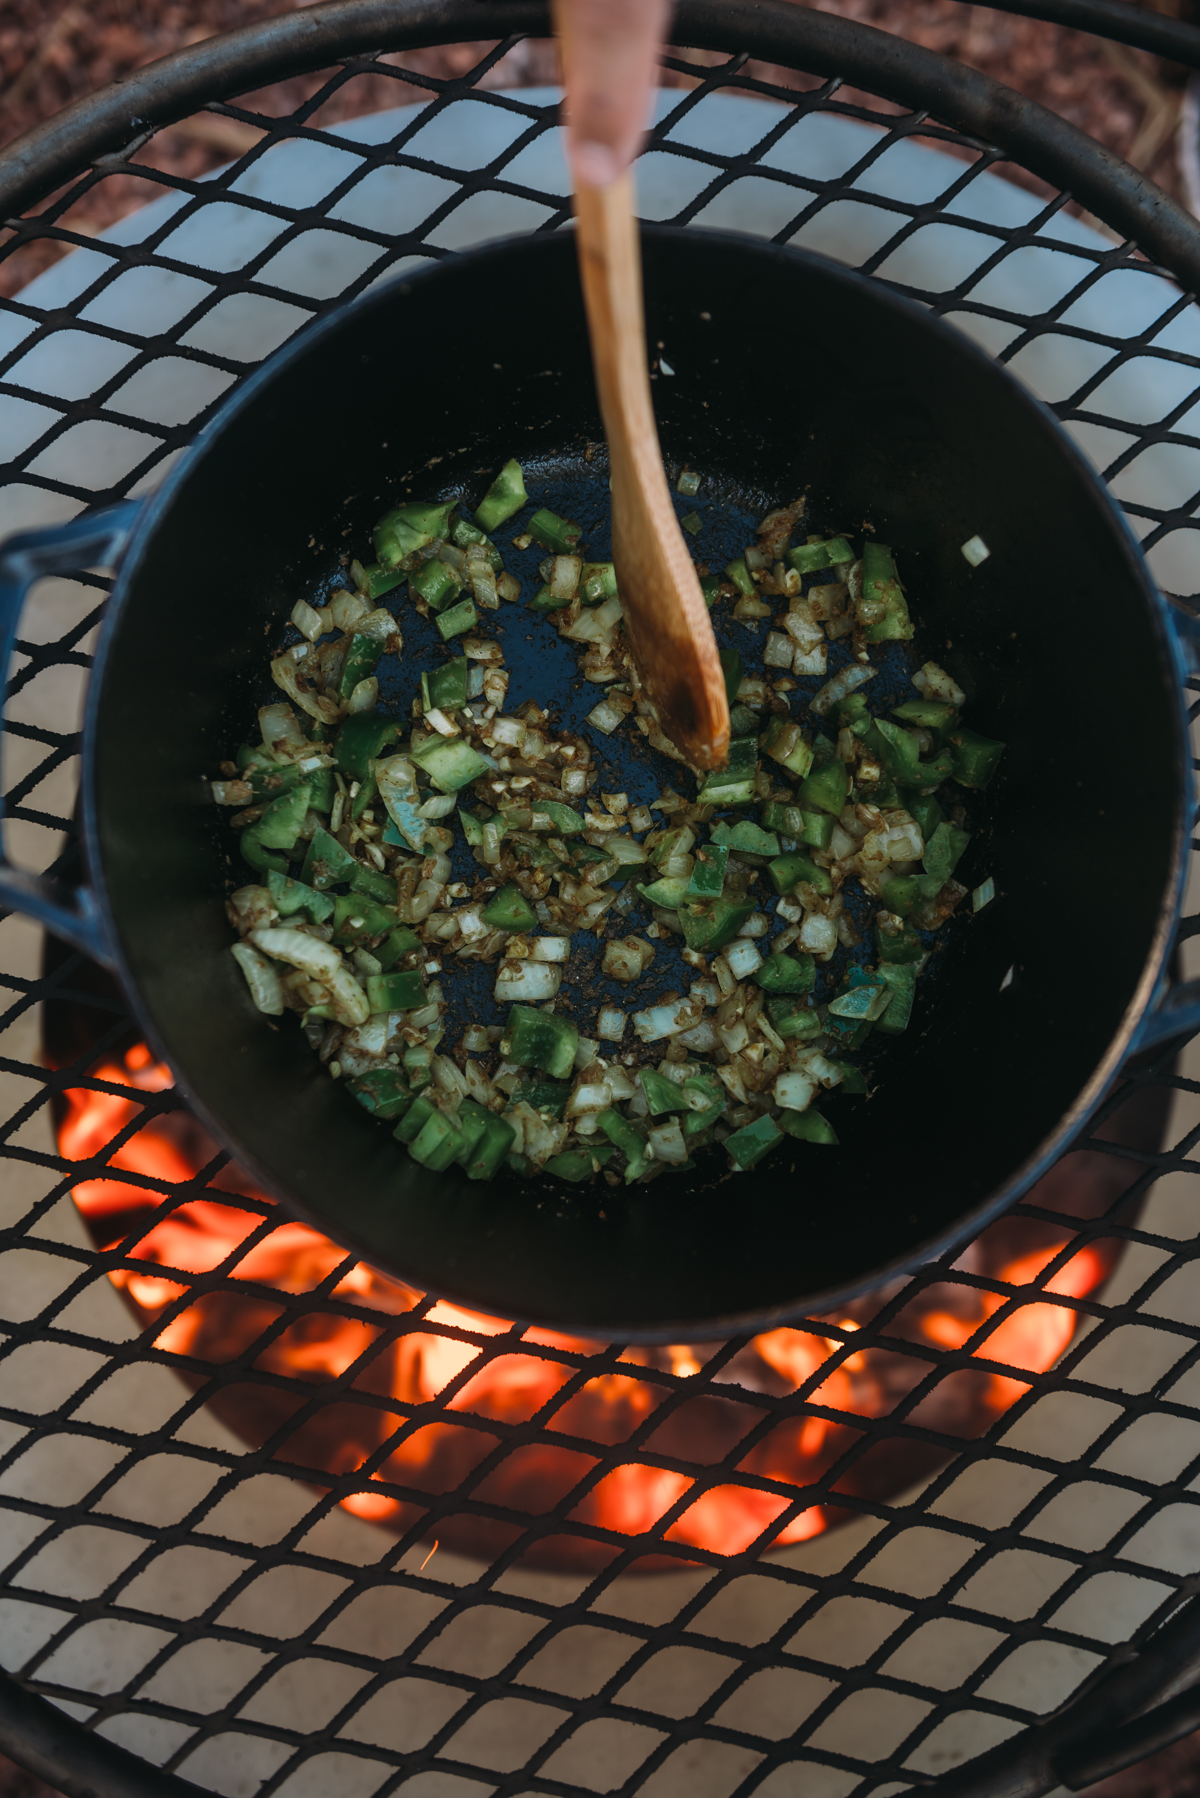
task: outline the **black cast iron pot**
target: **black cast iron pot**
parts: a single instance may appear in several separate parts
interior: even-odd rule
[[[607,489],[572,238],[538,236],[461,256],[382,289],[302,335],[241,386],[150,500],[9,541],[1,572],[10,646],[25,589],[37,574],[121,562],[88,695],[82,786],[89,888],[71,895],[6,866],[0,897],[111,964],[190,1103],[251,1174],[300,1216],[411,1283],[497,1314],[628,1338],[688,1340],[764,1326],[832,1304],[969,1237],[1025,1190],[1078,1131],[1130,1053],[1200,1021],[1200,982],[1165,996],[1164,966],[1178,912],[1190,805],[1180,651],[1173,622],[1118,511],[1050,413],[967,340],[873,281],[809,254],[699,230],[648,229],[644,241],[649,338],[674,370],[654,387],[665,457],[700,470],[718,521],[707,554],[723,562],[746,541],[745,518],[809,488],[810,516],[835,529],[870,521],[899,551],[918,631],[913,666],[933,655],[968,691],[970,725],[1008,742],[1000,773],[974,805],[970,881],[993,875],[999,896],[979,917],[952,925],[915,1026],[880,1057],[874,1096],[840,1103],[840,1150],[788,1143],[750,1175],[730,1176],[718,1150],[694,1172],[619,1191],[502,1176],[489,1186],[424,1171],[320,1069],[292,1017],[270,1022],[253,1010],[229,949],[223,894],[249,878],[204,784],[271,697],[265,662],[297,598],[342,582],[341,553],[366,549],[370,525],[398,496],[478,495],[502,460],[520,457],[532,497],[595,523],[588,540],[596,554]],[[505,634],[513,704],[532,696],[576,719],[599,698],[535,615],[511,606],[484,621]],[[993,554],[970,573],[959,546],[978,533]],[[615,774],[644,784],[647,770],[625,751]]]

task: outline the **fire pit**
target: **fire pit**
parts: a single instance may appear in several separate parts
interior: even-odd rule
[[[246,1360],[287,1384],[239,1382],[208,1399],[215,1413],[256,1450],[274,1439],[304,1406],[296,1382],[321,1387],[352,1372],[351,1386],[384,1403],[328,1407],[287,1434],[286,1459],[344,1482],[371,1463],[373,1470],[339,1500],[352,1515],[489,1560],[509,1544],[512,1529],[481,1511],[438,1519],[423,1501],[473,1485],[487,1503],[536,1518],[556,1510],[598,1463],[585,1444],[618,1448],[637,1435],[657,1460],[619,1464],[567,1512],[572,1531],[536,1537],[524,1555],[529,1564],[597,1570],[614,1560],[613,1536],[644,1536],[690,1491],[694,1479],[659,1463],[661,1455],[689,1469],[731,1462],[740,1480],[708,1490],[666,1527],[664,1540],[727,1556],[807,1540],[850,1515],[828,1499],[840,1493],[883,1500],[946,1459],[945,1438],[976,1439],[1029,1390],[1029,1382],[982,1363],[1040,1375],[1057,1361],[1082,1319],[1077,1310],[1034,1299],[1006,1306],[1004,1291],[1042,1285],[1047,1293],[1082,1300],[1098,1290],[1121,1254],[1117,1238],[1077,1242],[1078,1221],[1101,1219],[1137,1177],[1137,1164],[1093,1153],[1070,1156],[1029,1195],[1034,1213],[990,1226],[947,1279],[858,1301],[804,1329],[778,1328],[742,1343],[625,1347],[616,1370],[581,1383],[571,1375],[596,1353],[594,1343],[545,1330],[528,1331],[513,1345],[514,1326],[443,1302],[425,1311],[424,1295],[359,1263],[345,1272],[345,1252],[307,1226],[274,1218],[274,1205],[228,1162],[211,1182],[222,1199],[193,1198],[162,1211],[162,1188],[204,1183],[218,1148],[185,1110],[148,1105],[171,1097],[171,1075],[140,1042],[89,1067],[89,1085],[63,1089],[56,1140],[65,1162],[103,1163],[111,1172],[76,1184],[72,1193],[99,1252],[120,1248],[123,1265],[108,1275],[157,1349],[208,1368]],[[1163,1090],[1145,1087],[1102,1130],[1104,1137],[1156,1151],[1165,1114]],[[48,1061],[66,1040],[75,1066],[90,1014],[78,1001],[60,1023],[61,1000],[46,1004]],[[332,1283],[329,1296],[347,1307],[277,1327],[279,1297]],[[537,1434],[477,1483],[473,1476],[502,1440],[486,1430],[489,1420],[516,1430],[537,1420]],[[358,1309],[415,1323],[378,1354]],[[870,1443],[870,1424],[899,1410],[926,1432]],[[656,1419],[676,1382],[697,1378],[712,1363],[708,1391]],[[932,1349],[965,1350],[974,1362],[945,1375],[927,1392]],[[854,1336],[886,1310],[888,1346],[856,1347]],[[193,1280],[224,1266],[229,1274],[216,1291],[194,1291]],[[643,1556],[642,1572],[678,1568],[678,1558]],[[810,1402],[793,1414],[773,1403],[802,1392]],[[108,978],[92,965],[85,984],[103,992]],[[808,1493],[818,1499],[772,1529]],[[122,1171],[146,1177],[147,1185],[123,1182]],[[247,1210],[226,1194],[256,1201]]]
[[[1194,1286],[1194,1064],[1135,1069],[1088,1141],[954,1266],[933,1265],[875,1301],[751,1340],[639,1350],[515,1329],[388,1283],[281,1215],[213,1155],[96,970],[0,920],[0,976],[15,995],[5,1034],[4,1330],[0,1426],[0,1747],[64,1791],[413,1794],[626,1792],[639,1798],[843,1798],[953,1776],[964,1794],[994,1775],[1025,1796],[1074,1779],[1104,1725],[1090,1777],[1190,1726],[1182,1694],[1200,1666],[1193,1614],[1200,1309]],[[208,181],[179,183],[128,137],[129,96],[62,122],[20,169],[0,163],[13,246],[53,238],[77,249],[0,312],[8,529],[150,485],[217,395],[275,341],[408,257],[443,255],[493,228],[556,228],[565,217],[549,94],[487,91],[506,45],[451,84],[365,58],[411,28],[352,0],[190,51],[137,99],[148,129],[203,103],[259,136],[259,148]],[[641,191],[652,216],[730,224],[830,249],[909,289],[1011,360],[1090,446],[1134,518],[1160,580],[1177,592],[1197,590],[1190,411],[1200,360],[1196,316],[1159,265],[1194,282],[1196,231],[1145,202],[1088,149],[949,65],[800,8],[753,16],[688,0],[678,31],[700,47],[660,112]],[[39,594],[25,623],[5,721],[10,849],[46,866],[70,815],[71,689],[102,582],[92,575]],[[71,231],[78,194],[107,179],[144,182],[153,202],[104,241]],[[363,78],[433,95],[432,107],[322,128],[321,103]],[[336,66],[311,104],[270,117],[229,98],[325,59]],[[1128,247],[1001,178],[1006,156],[1072,190]],[[478,30],[478,10],[447,0],[423,31],[451,42]],[[541,30],[537,7],[496,0],[494,30]],[[1128,31],[1166,30],[1200,64],[1188,29],[1138,14]],[[782,87],[748,73],[741,53],[796,71]],[[45,1004],[45,1061],[27,1025],[34,1001]]]

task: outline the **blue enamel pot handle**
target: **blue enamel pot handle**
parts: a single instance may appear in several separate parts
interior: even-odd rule
[[[143,502],[128,501],[94,512],[86,513],[68,523],[10,536],[0,548],[0,666],[8,670],[25,599],[31,586],[42,577],[75,573],[91,567],[115,567],[122,555]],[[100,963],[110,965],[112,959],[98,906],[88,886],[73,887],[52,877],[19,869],[9,861],[0,835],[0,906],[29,916]],[[0,795],[0,834],[3,824],[3,799]]]

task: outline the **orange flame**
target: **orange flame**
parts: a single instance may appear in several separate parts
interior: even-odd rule
[[[341,1269],[331,1295],[383,1315],[408,1313],[423,1295],[363,1263],[346,1266],[346,1253],[316,1230],[214,1197],[164,1207],[158,1190],[122,1173],[169,1185],[193,1180],[215,1153],[211,1138],[182,1110],[139,1121],[143,1096],[170,1088],[171,1074],[142,1044],[92,1072],[108,1089],[69,1089],[58,1141],[64,1158],[100,1165],[74,1188],[75,1199],[98,1242],[127,1241],[127,1258],[147,1265],[110,1273],[158,1347],[202,1365],[229,1364],[266,1337],[251,1366],[318,1387],[358,1370],[336,1399],[312,1409],[278,1454],[310,1477],[352,1475],[391,1441],[386,1457],[341,1504],[358,1517],[407,1530],[424,1514],[418,1501],[395,1498],[387,1487],[433,1496],[455,1492],[500,1443],[479,1422],[522,1424],[545,1412],[538,1441],[511,1448],[472,1490],[474,1498],[537,1517],[562,1504],[599,1466],[601,1456],[642,1428],[676,1385],[700,1374],[712,1344],[627,1349],[620,1359],[631,1371],[602,1373],[554,1407],[574,1368],[539,1348],[577,1358],[597,1352],[594,1344],[553,1331],[529,1330],[510,1351],[488,1355],[480,1340],[510,1332],[510,1324],[443,1302],[373,1357],[382,1325],[316,1310],[272,1334],[284,1308],[270,1297],[308,1293]],[[827,1324],[836,1334],[787,1327],[759,1334],[725,1366],[720,1394],[708,1383],[675,1405],[642,1444],[645,1450],[700,1469],[720,1464],[724,1476],[710,1484],[630,1455],[588,1486],[566,1513],[569,1522],[637,1539],[675,1511],[664,1538],[721,1555],[808,1539],[849,1513],[827,1500],[802,1507],[780,1528],[778,1520],[862,1435],[865,1420],[889,1411],[931,1371],[920,1342],[1032,1375],[1051,1367],[1075,1333],[1077,1314],[1040,1296],[1082,1297],[1096,1288],[1111,1265],[1101,1250],[1085,1246],[986,1333],[1008,1298],[976,1287],[948,1282],[921,1291],[887,1332],[915,1350],[848,1349],[847,1341],[879,1307],[880,1299],[859,1301]],[[910,1415],[945,1431],[974,1436],[1025,1392],[1025,1382],[982,1365],[950,1371]],[[208,1402],[243,1438],[261,1444],[303,1407],[302,1392],[251,1379],[220,1387]],[[814,1380],[802,1408],[779,1421],[735,1462],[737,1444],[762,1423],[763,1411],[739,1401],[739,1389],[786,1395]],[[485,1552],[512,1537],[507,1527],[465,1515],[437,1520],[438,1540],[468,1552]],[[616,1551],[596,1537],[568,1532],[539,1544],[538,1557],[549,1564],[600,1565]],[[997,1281],[1029,1287],[1070,1238],[1062,1232],[993,1269]],[[867,1456],[833,1490],[861,1493],[886,1476],[891,1491],[924,1470],[911,1461],[894,1466],[866,1472]],[[270,1204],[236,1168],[226,1167],[208,1189]],[[187,1278],[228,1264],[225,1287],[196,1295]],[[739,1473],[792,1490],[793,1497],[738,1482]],[[366,1393],[394,1401],[393,1409],[355,1401]]]

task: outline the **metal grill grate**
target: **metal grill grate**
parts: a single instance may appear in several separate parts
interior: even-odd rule
[[[797,1379],[751,1378],[746,1343],[625,1352],[470,1318],[315,1251],[282,1282],[261,1271],[291,1227],[222,1172],[167,1092],[113,1077],[132,1039],[120,1003],[76,956],[40,954],[30,926],[0,922],[3,1151],[0,1660],[68,1716],[52,1749],[38,1749],[39,1713],[6,1701],[10,1745],[78,1791],[95,1740],[133,1751],[96,1760],[89,1789],[170,1791],[170,1774],[222,1793],[466,1798],[487,1792],[847,1798],[923,1784],[998,1743],[1028,1763],[1011,1790],[1047,1789],[1036,1723],[1112,1675],[1125,1686],[1097,1704],[1109,1723],[1176,1689],[1137,1647],[1171,1618],[1174,1685],[1193,1677],[1200,1467],[1200,1304],[1193,1200],[1200,1068],[1162,1057],[1109,1100],[1090,1140],[1017,1210],[1032,1263],[1005,1280],[986,1244],[895,1289],[876,1312],[788,1333]],[[154,485],[230,384],[292,331],[398,268],[510,230],[557,229],[567,216],[552,93],[520,88],[522,42],[506,38],[451,81],[361,53],[366,34],[394,49],[474,36],[479,7],[395,8],[387,31],[353,0],[300,15],[252,29],[236,54],[201,46],[142,79],[158,126],[199,107],[261,135],[238,161],[196,182],[153,167],[155,132],[107,123],[99,102],[25,160],[0,158],[0,190],[29,208],[0,245],[0,278],[57,245],[73,250],[0,307],[1,528],[33,525]],[[1200,318],[1159,263],[1174,229],[1185,280],[1195,242],[1077,152],[1075,192],[1100,219],[1145,229],[1114,242],[1046,183],[1063,143],[1026,107],[990,148],[961,128],[995,93],[916,51],[880,100],[878,36],[817,15],[728,12],[723,40],[706,6],[683,4],[677,33],[704,50],[675,57],[641,172],[645,216],[750,230],[840,254],[955,320],[1040,390],[1105,471],[1166,587],[1200,591],[1195,511],[1200,487]],[[76,711],[105,582],[87,575],[39,590],[8,688],[3,765],[11,846],[30,866],[69,866]],[[199,1271],[150,1256],[146,1230],[202,1201],[239,1226]],[[161,1206],[98,1251],[69,1198],[73,1185],[109,1179]],[[780,1430],[839,1432],[837,1454],[815,1487],[797,1487],[753,1455]],[[216,1359],[191,1351],[179,1326],[236,1293],[258,1306],[254,1327]],[[702,1548],[687,1515],[729,1488],[756,1496],[762,1527]],[[438,1429],[466,1443],[450,1483],[389,1476],[388,1459]],[[94,1141],[67,1161],[52,1136],[68,1092],[108,1095],[114,1109]],[[140,207],[101,240],[71,229],[80,200],[105,181],[122,182]],[[235,97],[305,67],[329,69],[308,99],[281,114]],[[138,1170],[136,1142],[157,1132],[180,1153],[169,1178]],[[526,1399],[498,1412],[480,1397],[503,1357]],[[771,1553],[772,1540],[817,1505],[830,1528]],[[953,1342],[911,1322],[932,1301],[961,1325]],[[520,32],[539,28],[535,9],[504,3],[487,14]],[[416,1354],[425,1384],[404,1399],[389,1369]],[[637,1478],[641,1516],[595,1504]],[[52,1071],[39,1064],[37,1006],[49,1006]],[[1061,1346],[1051,1370],[1037,1373],[1028,1333]],[[965,1413],[946,1400],[965,1381],[992,1398]],[[1088,1255],[1116,1271],[1102,1288],[1076,1278]],[[603,1428],[586,1400],[621,1392]]]

